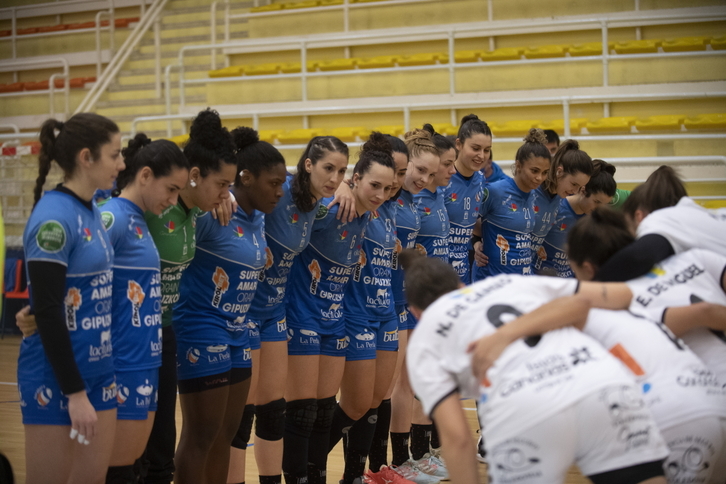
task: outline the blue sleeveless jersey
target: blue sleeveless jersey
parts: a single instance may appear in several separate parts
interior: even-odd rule
[[[114,365],[117,370],[134,370],[155,368],[161,365],[161,292],[159,255],[146,223],[142,210],[135,203],[123,198],[113,198],[101,207],[101,216],[114,250],[113,311],[112,333],[114,350]]]
[[[554,220],[553,226],[545,238],[543,246],[538,253],[533,254],[534,262],[534,272],[539,273],[544,269],[549,271],[550,275],[554,273],[559,277],[568,278],[575,276],[568,262],[567,253],[567,238],[569,231],[574,225],[584,214],[576,214],[572,208],[567,198],[563,198],[560,202],[559,210]]]
[[[287,301],[287,322],[289,327],[311,330],[323,335],[330,335],[340,333],[344,327],[343,314],[343,298],[354,268],[359,260],[361,244],[370,216],[369,211],[350,222],[337,220],[338,204],[329,209],[325,208],[332,198],[323,199],[316,216],[310,242],[307,248],[303,250],[293,265],[290,275]]]
[[[391,272],[392,254],[396,246],[395,223],[395,207],[398,203],[394,200],[390,200],[383,203],[378,210],[371,212],[370,221],[366,228],[358,263],[354,266],[352,280],[344,296],[345,318],[362,321],[384,321],[395,317],[391,287]]]
[[[532,192],[533,196],[532,202],[534,217],[534,226],[532,232],[532,262],[535,263],[536,254],[541,251],[546,237],[553,225],[559,211],[561,198],[557,195],[552,195],[541,185]]]
[[[407,303],[405,295],[404,278],[404,272],[399,262],[398,255],[403,249],[412,249],[416,247],[416,242],[421,223],[420,217],[412,194],[405,190],[401,190],[398,198],[395,202],[396,245],[392,257],[392,292],[395,305],[403,305]]]
[[[470,267],[468,257],[471,246],[471,239],[474,226],[478,217],[483,195],[484,177],[480,172],[476,172],[468,179],[464,177],[457,171],[452,177],[448,186],[443,189],[445,204],[450,222],[450,230],[448,239],[449,249],[449,260],[464,284],[469,284],[471,280]]]
[[[25,229],[23,239],[26,261],[46,261],[62,264],[67,268],[64,304],[65,322],[69,332],[76,363],[84,379],[114,372],[112,353],[112,315],[113,249],[101,219],[101,214],[94,203],[91,211],[71,194],[54,190],[46,193],[33,210]],[[38,333],[22,340],[18,370],[19,375],[39,375],[50,372],[51,368],[43,349]]]
[[[487,266],[476,268],[475,280],[479,280],[489,276],[504,273],[531,274],[531,231],[534,224],[532,210],[532,194],[520,190],[512,178],[507,178],[486,187],[481,211],[482,221],[482,233],[483,251],[489,258]]]
[[[421,225],[417,238],[417,243],[425,250],[427,257],[437,257],[449,263],[449,251],[448,240],[450,229],[450,223],[448,213],[445,207],[443,189],[439,187],[434,193],[425,188],[418,194],[414,196],[416,203],[416,207],[420,217]]]
[[[195,257],[183,274],[180,285],[180,299],[173,311],[174,330],[179,340],[211,344],[228,344],[232,346],[248,346],[246,316],[256,291],[259,275],[265,264],[266,243],[264,236],[264,214],[256,211],[249,215],[239,207],[227,227],[222,226],[207,213],[197,219]]]
[[[493,171],[491,177],[485,177],[485,184],[492,184],[499,181],[508,178],[512,178],[507,175],[504,172],[501,168],[497,163],[492,162],[492,167]]]
[[[249,310],[250,317],[256,320],[263,319],[282,318],[285,314],[285,307],[284,303],[288,277],[295,258],[309,244],[314,219],[319,206],[307,213],[300,211],[293,202],[291,190],[292,176],[289,176],[283,186],[284,194],[273,211],[265,216],[265,235],[267,242],[265,270],[260,275],[260,280],[252,305]]]

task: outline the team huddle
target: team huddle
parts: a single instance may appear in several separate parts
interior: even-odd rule
[[[17,314],[24,336],[17,368],[25,435],[28,482],[185,483],[244,483],[246,450],[253,441],[260,484],[325,484],[329,452],[344,440],[344,484],[478,482],[477,459],[488,464],[489,483],[562,483],[571,464],[595,483],[726,483],[726,212],[706,210],[691,200],[672,168],[661,167],[631,193],[617,189],[612,164],[592,158],[572,139],[560,144],[556,134],[531,129],[517,151],[511,177],[492,161],[492,131],[477,115],[464,116],[456,137],[441,136],[428,124],[399,138],[374,131],[362,146],[351,178],[346,178],[349,146],[331,135],[311,139],[291,175],[280,152],[246,126],[227,131],[216,112],[207,109],[194,118],[185,148],[139,134],[122,150],[118,126],[102,116],[85,113],[43,124],[34,207],[23,236],[32,307]],[[475,398],[482,432],[477,450],[461,404],[461,399]],[[53,160],[64,170],[64,182],[43,195],[43,186]],[[177,397],[183,414],[178,446],[175,416]],[[113,197],[97,201],[96,190],[113,190]]]

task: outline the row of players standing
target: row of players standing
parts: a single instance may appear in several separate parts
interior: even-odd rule
[[[487,125],[474,116],[465,116],[455,145],[430,130],[409,133],[406,142],[375,134],[363,148],[347,198],[356,206],[346,218],[329,202],[347,167],[348,146],[333,137],[314,138],[301,158],[296,176],[287,176],[281,154],[246,127],[235,130],[231,140],[215,112],[204,111],[194,121],[183,158],[166,142],[137,137],[121,158],[119,130],[112,121],[84,113],[64,123],[50,121],[43,126],[37,200],[53,159],[62,167],[67,181],[40,200],[29,221],[24,240],[38,334],[24,339],[18,366],[29,475],[47,483],[71,477],[89,482],[107,474],[108,482],[125,482],[135,474],[132,465],[152,435],[145,457],[153,463],[146,482],[153,482],[155,472],[170,475],[175,437],[174,410],[177,373],[184,421],[176,460],[178,482],[222,482],[226,477],[230,446],[244,450],[252,428],[253,407],[241,405],[251,390],[257,414],[256,451],[262,482],[280,482],[280,464],[289,482],[324,482],[327,452],[339,441],[343,429],[374,415],[395,389],[404,352],[398,350],[400,328],[409,332],[415,321],[407,315],[396,253],[401,246],[420,245],[429,254],[451,259],[466,282],[468,242],[482,200],[488,200],[480,169],[487,169],[492,137]],[[371,446],[372,429],[360,423],[349,431],[345,482],[361,476],[368,451],[385,461],[385,443]],[[205,213],[224,204],[231,184],[238,207],[226,227]],[[90,201],[96,188],[108,189],[118,174],[121,196],[108,202],[101,215]],[[51,462],[38,450],[51,435],[58,441]],[[515,182],[533,157],[517,158]],[[70,424],[72,440],[90,447],[70,447],[62,429]],[[341,402],[334,401],[340,387]]]

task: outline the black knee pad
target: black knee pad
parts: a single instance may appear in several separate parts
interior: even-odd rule
[[[291,401],[286,403],[285,421],[285,431],[303,437],[309,437],[316,419],[317,411],[317,399],[303,399]]]
[[[255,414],[255,405],[247,404],[244,409],[240,425],[232,441],[231,445],[232,447],[244,450],[246,449],[250,439],[253,422]]]
[[[323,428],[329,428],[332,423],[335,410],[337,403],[336,398],[333,396],[323,399],[317,400],[317,413],[316,426],[319,426]]]
[[[126,466],[112,466],[108,468],[105,482],[108,484],[136,484],[137,480],[133,469],[133,465],[128,465]]]
[[[283,438],[285,423],[285,417],[286,403],[285,399],[280,399],[256,407],[257,422],[255,429],[256,436],[262,439],[270,441],[277,441]]]

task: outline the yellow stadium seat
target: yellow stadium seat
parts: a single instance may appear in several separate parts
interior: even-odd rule
[[[345,142],[351,142],[355,141],[359,138],[364,140],[371,131],[366,127],[343,127],[341,128],[334,128],[330,130],[326,133],[327,135],[334,136]]]
[[[320,0],[319,4],[321,5],[319,6],[329,6],[340,5],[344,3],[344,0]]]
[[[448,55],[444,53],[427,53],[423,54],[417,54],[405,56],[401,56],[398,60],[398,65],[402,67],[407,66],[412,66],[431,65],[439,63],[448,63]]]
[[[180,135],[170,138],[170,140],[179,146],[182,146],[189,138],[189,134],[182,134],[184,135]]]
[[[350,4],[351,3],[367,3],[384,1],[386,0],[351,0]]]
[[[273,11],[282,10],[283,8],[283,4],[276,3],[272,3],[274,4],[265,5],[257,7],[253,7],[250,9],[250,13],[256,13]]]
[[[301,70],[301,62],[289,62],[280,64],[280,72],[288,74],[289,73],[299,73]],[[313,72],[317,70],[318,61],[307,61],[307,72]]]
[[[571,56],[596,56],[602,54],[602,42],[589,42],[591,43],[577,44],[569,47],[568,51]]]
[[[680,130],[684,119],[686,115],[655,115],[644,119],[640,119],[635,121],[634,125],[638,131],[650,131],[657,130],[661,131],[666,130]]]
[[[532,47],[528,48],[524,50],[524,56],[529,59],[549,58],[560,57],[564,57],[567,51],[566,46],[558,45],[546,45],[548,46]]]
[[[498,61],[513,60],[517,60],[521,59],[522,48],[501,48],[493,51],[481,52],[480,58],[484,61]]]
[[[622,54],[654,53],[658,51],[658,47],[662,42],[659,40],[636,40],[632,41],[616,42],[613,48],[617,54]]]
[[[616,132],[631,131],[631,126],[636,122],[636,117],[632,116],[628,116],[624,117],[608,117],[588,122],[586,126],[590,133],[599,133]]]
[[[673,39],[666,39],[661,45],[664,52],[676,52],[699,51],[706,50],[708,44],[710,40],[710,37],[701,36],[699,37],[688,37]]]
[[[357,64],[358,68],[383,68],[394,67],[400,56],[390,55],[385,56],[378,56],[370,58],[360,58]]]
[[[251,66],[245,66],[244,74],[249,76],[258,75],[268,75],[277,74],[279,70],[279,63],[269,63],[267,64],[263,64]]]
[[[283,8],[287,10],[288,9],[312,8],[319,6],[319,2],[316,0],[311,0],[307,1],[297,2],[291,3],[287,3],[283,4]]]
[[[454,58],[456,63],[462,63],[477,62],[481,55],[481,51],[477,50],[467,50],[463,51],[459,51],[455,52]]]
[[[704,114],[693,117],[689,117],[684,120],[684,126],[689,130],[721,130],[726,129],[726,114]]]
[[[700,205],[708,209],[717,209],[726,208],[726,200],[696,200]]]
[[[243,75],[245,69],[244,66],[231,66],[229,67],[215,70],[208,73],[209,77],[212,78],[230,77],[239,76]]]
[[[287,144],[304,144],[308,143],[310,139],[316,136],[320,136],[322,134],[322,130],[318,129],[296,129],[284,132],[279,134],[277,138],[280,143]]]
[[[353,70],[361,59],[357,58],[352,58],[350,59],[336,59],[324,61],[320,61],[317,66],[320,71],[349,70]]]
[[[535,127],[545,130],[549,129],[553,130],[559,134],[564,134],[565,128],[564,120],[562,119],[541,123]],[[579,134],[581,132],[581,128],[586,125],[588,119],[584,118],[570,118],[570,127],[571,133]]]
[[[281,130],[259,130],[258,133],[259,138],[261,141],[265,141],[272,144],[277,140],[278,136],[284,132]]]
[[[721,37],[716,37],[712,38],[710,44],[713,50],[722,50],[726,49],[726,36],[719,36]]]
[[[516,121],[509,121],[497,126],[496,131],[492,127],[493,134],[499,137],[523,137],[528,134],[529,130],[542,122],[538,120],[518,120]]]
[[[437,133],[443,135],[456,135],[458,132],[458,127],[454,126],[449,123],[432,123],[432,126]]]
[[[374,128],[373,131],[376,131],[394,136],[402,136],[405,129],[403,125],[382,125]]]

